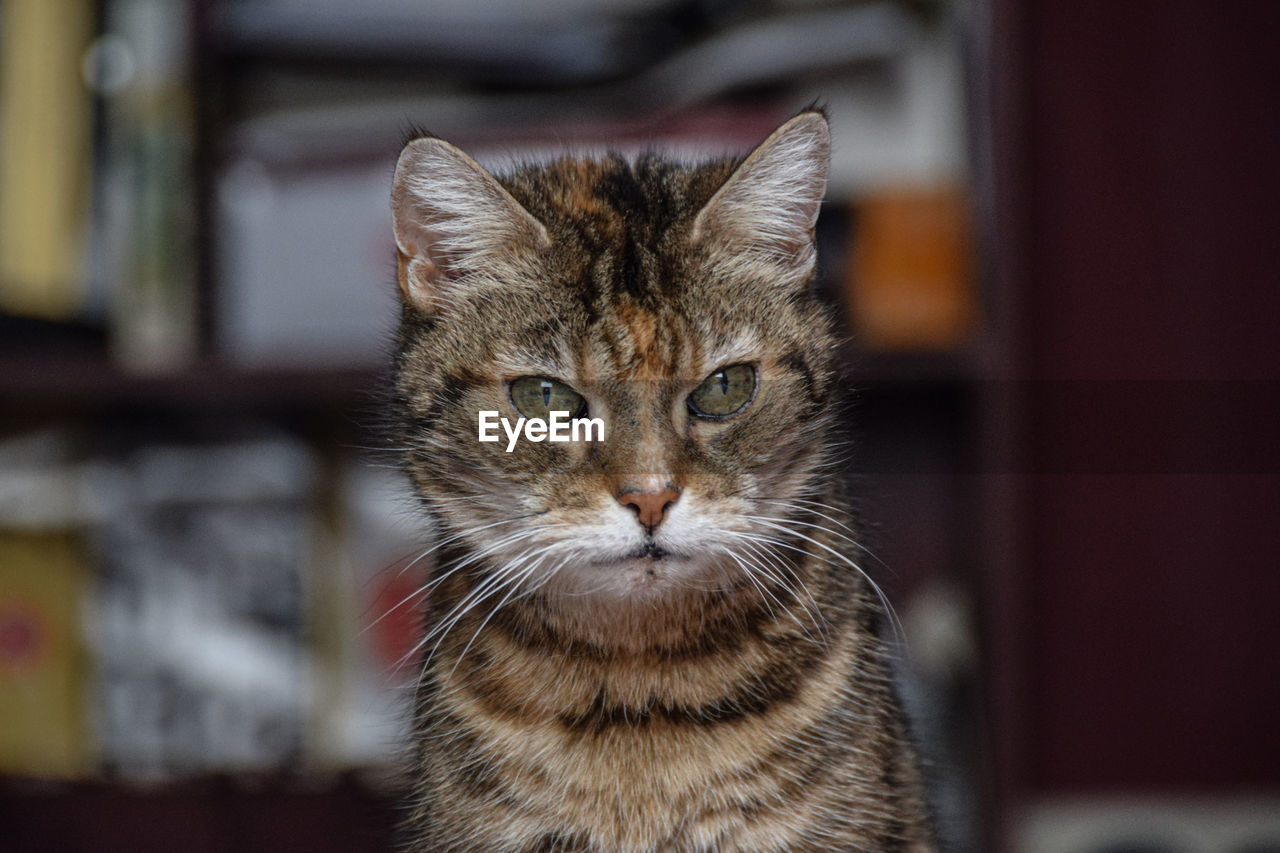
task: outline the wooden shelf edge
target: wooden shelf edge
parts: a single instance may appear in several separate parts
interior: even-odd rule
[[[277,368],[265,369],[241,367],[209,359],[168,373],[134,374],[113,363],[104,351],[80,347],[0,353],[0,410],[35,409],[71,413],[108,409],[151,408],[196,409],[215,407],[243,410],[328,409],[372,404],[385,386],[385,371],[371,366],[327,367],[317,369]]]

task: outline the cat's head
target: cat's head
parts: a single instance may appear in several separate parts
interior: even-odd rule
[[[786,122],[746,158],[687,166],[654,157],[557,160],[494,177],[452,144],[429,136],[408,142],[396,168],[392,204],[403,308],[397,381],[406,463],[417,492],[439,523],[441,537],[456,536],[497,589],[541,587],[554,595],[652,598],[694,589],[733,588],[764,559],[791,502],[815,496],[826,454],[832,342],[825,313],[809,292],[815,265],[814,226],[826,182],[830,134],[823,114],[809,110]],[[481,412],[494,412],[514,427],[520,417],[546,417],[550,409],[600,421],[604,440],[567,442],[511,440],[491,414],[498,441],[479,441]]]

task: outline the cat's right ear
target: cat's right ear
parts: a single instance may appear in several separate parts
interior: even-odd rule
[[[547,229],[509,194],[488,172],[458,148],[438,138],[426,137],[409,141],[400,154],[393,181],[391,204],[397,252],[399,284],[405,303],[427,314],[438,313],[456,287],[465,286],[470,275],[500,266],[502,261],[527,250],[539,251],[550,243]]]
[[[827,118],[821,110],[810,109],[785,122],[766,139],[739,166],[699,212],[692,224],[691,239],[696,242],[716,241],[740,254],[774,263],[780,271],[800,280],[812,273],[816,258],[814,228],[827,183],[831,144]]]

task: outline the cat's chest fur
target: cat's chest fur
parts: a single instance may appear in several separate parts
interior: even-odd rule
[[[853,625],[827,625],[837,633],[816,645],[792,614],[759,613],[747,636],[726,650],[685,648],[677,656],[638,653],[596,658],[586,651],[551,647],[508,624],[475,640],[460,663],[445,649],[429,689],[449,698],[426,716],[425,728],[441,737],[424,756],[434,813],[422,815],[435,845],[420,849],[639,851],[897,849],[884,846],[905,830],[891,815],[901,805],[883,792],[885,775],[911,772],[896,744],[883,738],[883,685],[871,684],[855,697],[851,688],[879,665],[879,645]],[[824,820],[830,825],[821,832],[812,829]]]

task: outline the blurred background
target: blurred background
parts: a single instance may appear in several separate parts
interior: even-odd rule
[[[428,539],[387,456],[380,401],[396,304],[387,189],[400,141],[410,125],[431,129],[494,166],[556,150],[670,150],[687,157],[750,149],[779,122],[816,99],[830,110],[835,144],[831,186],[820,224],[820,292],[841,317],[854,451],[848,472],[875,564],[900,616],[901,688],[923,748],[945,850],[1041,853],[1276,853],[1280,848],[1280,357],[1280,121],[1275,3],[1198,0],[593,0],[0,0],[0,851],[391,851],[403,784],[396,765],[406,735],[404,655],[417,633],[410,595],[427,567],[412,563]]]

